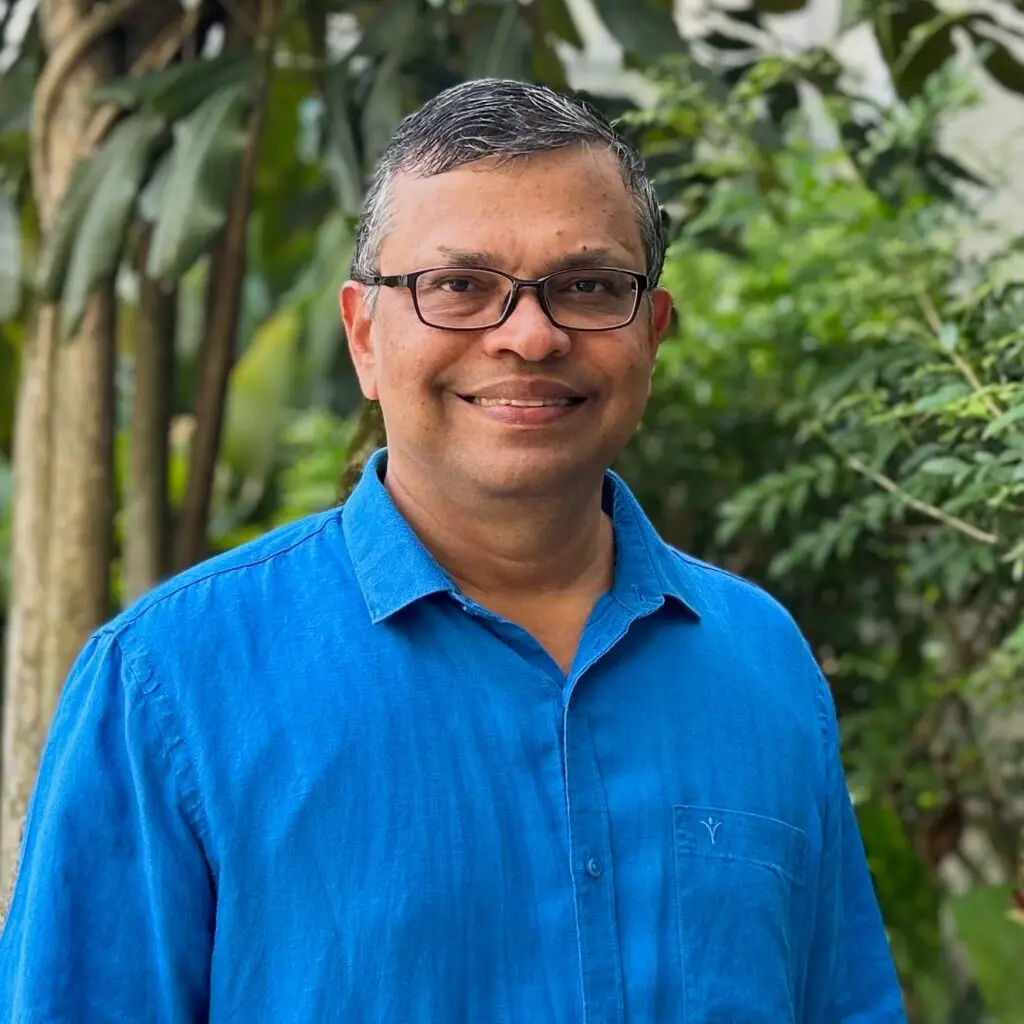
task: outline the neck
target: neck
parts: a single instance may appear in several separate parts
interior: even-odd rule
[[[515,497],[459,494],[458,488],[439,488],[435,482],[429,485],[404,466],[395,466],[389,458],[385,484],[395,504],[424,545],[469,596],[496,599],[542,599],[586,591],[597,596],[611,587],[614,561],[612,523],[602,510],[603,474],[585,487],[576,482],[562,493]]]

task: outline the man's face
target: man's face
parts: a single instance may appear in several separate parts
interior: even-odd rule
[[[643,297],[633,323],[613,331],[564,331],[545,317],[534,288],[523,290],[510,317],[498,328],[460,333],[427,326],[418,319],[408,288],[380,288],[372,317],[366,308],[364,286],[349,281],[342,290],[342,310],[352,356],[364,396],[381,402],[391,462],[460,489],[510,497],[549,493],[602,473],[635,433],[648,397],[655,354],[670,317],[670,298],[661,288]],[[429,178],[399,175],[392,185],[389,231],[380,254],[380,274],[390,275],[451,266],[467,269],[481,265],[532,280],[579,260],[642,273],[647,270],[634,206],[612,153],[574,147],[530,156],[505,165],[487,159]],[[518,404],[551,399],[556,403],[539,408]]]

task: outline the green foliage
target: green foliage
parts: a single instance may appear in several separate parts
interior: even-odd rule
[[[937,921],[943,897],[929,852],[946,841],[942,829],[966,797],[996,807],[994,778],[1006,756],[985,743],[987,700],[1020,701],[1024,651],[1020,560],[1024,487],[1024,287],[1013,278],[1020,247],[1011,241],[982,262],[969,260],[958,240],[983,227],[968,205],[932,174],[947,157],[932,146],[941,112],[950,109],[950,80],[932,79],[910,106],[866,128],[853,148],[822,153],[795,120],[778,150],[764,151],[745,132],[767,90],[790,77],[822,76],[827,58],[762,66],[735,85],[728,104],[714,103],[686,70],[666,84],[663,102],[630,124],[652,154],[671,194],[675,233],[662,282],[675,296],[679,324],[662,349],[645,425],[619,464],[668,536],[688,550],[761,581],[795,613],[830,677],[841,714],[847,759],[870,859],[901,975],[919,1013],[940,1021],[956,996],[946,980]],[[824,97],[842,135],[856,117],[851,98],[834,86]],[[980,991],[993,1007],[1023,1005],[979,976]],[[1005,870],[1012,853],[992,831]],[[960,938],[977,957],[972,934]]]
[[[1024,975],[1020,968],[1024,944],[1024,932],[1018,924],[1010,920],[1006,910],[1010,895],[1008,886],[980,886],[951,900],[951,909],[992,1020],[997,1024],[1018,1024],[1024,1004]]]
[[[174,284],[208,248],[226,223],[229,207],[235,188],[242,155],[248,140],[245,122],[252,100],[252,89],[248,81],[228,85],[208,97],[193,112],[174,126],[175,141],[150,245],[147,270],[150,276],[167,284]]]
[[[61,298],[61,329],[65,338],[76,330],[84,313],[88,297],[98,284],[115,276],[121,261],[121,255],[139,187],[165,134],[165,124],[161,118],[144,115],[124,122],[116,127],[96,158],[96,171],[99,180],[72,238],[68,240],[71,248]]]
[[[0,180],[0,321],[15,317],[20,309],[21,305],[23,271],[22,266],[22,250],[21,227],[19,212],[13,197]]]

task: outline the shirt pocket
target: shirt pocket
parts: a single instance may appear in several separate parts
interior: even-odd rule
[[[771,817],[723,808],[681,805],[672,807],[678,920],[686,1021],[691,1024],[785,1024],[796,1021],[797,936],[806,885],[807,837],[802,830]]]

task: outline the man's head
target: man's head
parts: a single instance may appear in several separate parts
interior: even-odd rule
[[[361,214],[351,277],[342,290],[342,310],[352,355],[364,395],[380,402],[388,434],[389,466],[436,477],[441,485],[510,496],[549,493],[599,476],[633,435],[646,404],[657,345],[669,322],[670,300],[656,285],[664,257],[659,206],[639,158],[602,117],[582,104],[540,86],[484,79],[448,89],[402,122],[379,164]],[[515,279],[547,279],[540,287],[514,287]]]

